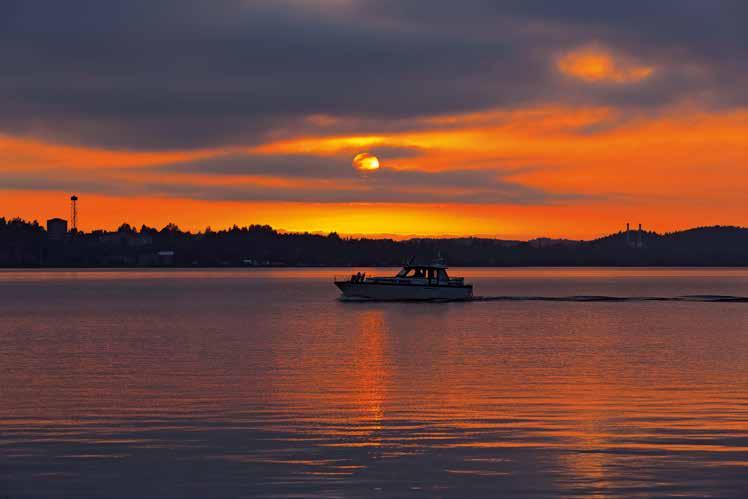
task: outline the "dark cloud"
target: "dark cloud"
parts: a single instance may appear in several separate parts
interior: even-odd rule
[[[0,77],[0,132],[109,147],[147,149],[192,148],[255,143],[314,131],[368,133],[421,126],[420,119],[436,115],[548,103],[589,104],[604,103],[637,110],[657,108],[684,99],[722,106],[748,105],[748,36],[742,24],[748,16],[746,1],[632,1],[624,2],[529,0],[507,2],[434,0],[405,2],[392,0],[331,1],[149,0],[4,0],[0,17],[0,54],[4,65]],[[557,53],[591,42],[607,45],[660,68],[655,77],[636,85],[591,86],[560,77],[551,62]],[[319,114],[340,118],[331,125],[320,125],[306,118]]]
[[[205,200],[242,201],[265,201],[331,203],[388,203],[411,204],[435,203],[484,204],[545,204],[579,198],[575,196],[553,196],[538,190],[523,187],[512,183],[496,181],[468,192],[460,191],[436,192],[421,188],[413,190],[412,186],[388,187],[390,188],[375,187],[364,189],[356,189],[331,187],[327,188],[314,187],[306,189],[280,188],[269,189],[263,186],[244,185],[224,186],[201,186],[189,184],[166,184],[157,186],[154,193]]]
[[[352,168],[351,157],[326,157],[310,155],[277,154],[271,155],[232,154],[203,160],[182,162],[156,167],[156,171],[175,173],[195,173],[213,175],[253,175],[298,178],[317,179],[331,179],[356,178],[357,172]]]
[[[360,172],[353,168],[352,162],[353,154],[347,155],[322,156],[299,154],[229,154],[201,160],[181,162],[160,166],[156,170],[174,173],[193,173],[225,175],[260,175],[281,177],[331,179],[360,178]],[[370,151],[380,159],[383,165],[391,167],[392,163],[386,163],[387,157],[395,160],[413,157],[421,153],[417,148],[386,146],[372,147]],[[393,169],[384,167],[377,173],[377,177],[385,176]]]
[[[9,189],[38,190],[60,190],[123,196],[139,195],[176,197],[208,200],[311,202],[334,203],[383,202],[412,204],[425,203],[506,204],[550,204],[590,198],[581,195],[552,193],[519,184],[505,177],[517,170],[507,169],[455,169],[444,171],[403,170],[385,166],[374,172],[361,173],[353,168],[348,157],[323,157],[308,155],[232,155],[191,162],[178,163],[137,169],[146,175],[132,176],[132,169],[102,168],[94,170],[71,170],[63,177],[52,171],[37,171],[30,173],[15,171],[3,171],[3,186]],[[269,185],[251,178],[254,176],[269,177],[296,181],[291,184]],[[192,174],[210,175],[219,180],[230,175],[237,177],[222,183],[196,181]]]

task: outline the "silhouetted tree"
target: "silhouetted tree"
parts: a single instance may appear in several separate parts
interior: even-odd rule
[[[217,231],[207,228],[204,233],[183,232],[176,224],[170,223],[160,230],[142,224],[138,236],[133,227],[123,223],[116,234],[124,237],[114,238],[104,231],[81,233],[61,241],[50,241],[38,223],[15,219],[0,218],[0,266],[28,266],[39,265],[76,266],[151,265],[158,261],[155,255],[160,251],[173,251],[176,264],[186,266],[242,265],[248,264],[301,265],[344,265],[359,266],[378,265],[395,266],[414,256],[424,261],[440,254],[453,266],[592,265],[717,265],[748,266],[748,229],[735,227],[704,227],[662,235],[651,232],[642,232],[642,247],[632,247],[622,232],[590,241],[541,240],[528,242],[475,238],[430,239],[422,238],[400,241],[389,239],[343,238],[335,232],[325,235],[277,232],[267,225],[234,226]]]

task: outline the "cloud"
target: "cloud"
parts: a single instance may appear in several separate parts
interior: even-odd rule
[[[264,176],[291,178],[324,179],[331,179],[335,180],[360,178],[359,174],[352,166],[353,154],[338,154],[330,156],[324,156],[309,154],[240,154],[236,153],[217,156],[200,160],[176,162],[155,167],[155,171],[174,173],[188,174]],[[389,149],[379,148],[373,148],[385,166],[384,158],[392,157],[402,149],[393,147],[391,156],[381,154],[379,151]],[[402,148],[406,152],[414,151],[410,148]],[[391,171],[391,169],[384,168],[380,172]],[[401,158],[409,156],[402,155],[397,157]]]
[[[547,192],[509,180],[505,177],[516,170],[482,169],[454,169],[446,171],[403,170],[385,166],[365,175],[352,168],[349,156],[326,157],[310,155],[243,155],[222,156],[196,161],[187,161],[137,169],[137,175],[132,175],[132,169],[110,168],[70,172],[64,176],[56,175],[53,170],[28,172],[10,171],[3,172],[3,188],[19,190],[60,190],[121,196],[176,197],[202,200],[337,203],[390,203],[411,204],[434,203],[489,204],[550,204],[590,198],[576,194]]]
[[[421,126],[434,116],[547,104],[580,105],[609,105],[638,111],[659,108],[681,100],[700,101],[706,106],[748,106],[748,37],[740,22],[748,16],[748,4],[740,1],[642,1],[621,2],[529,0],[503,2],[435,0],[406,2],[389,0],[288,1],[104,0],[6,0],[1,21],[3,69],[0,82],[0,131],[62,142],[128,149],[183,149],[255,144],[312,133],[369,133]],[[609,62],[608,80],[639,80],[638,85],[590,85],[559,76],[556,65],[558,55],[593,42],[612,49],[618,55]],[[647,60],[644,66],[621,66],[618,59]],[[643,74],[649,66],[658,68],[653,76]]]
[[[506,175],[516,171],[511,169],[503,171],[497,168],[469,169],[456,168],[437,172],[409,169],[399,169],[384,162],[378,171],[363,175],[351,166],[351,157],[344,156],[233,154],[204,160],[173,163],[150,169],[154,172],[165,172],[178,175],[162,188],[172,194],[207,199],[258,201],[338,202],[439,203],[491,204],[542,204],[580,199],[584,196],[552,193],[525,186],[506,179]],[[237,179],[230,186],[198,185],[193,182],[179,182],[179,175],[211,175],[215,178],[224,175]],[[249,182],[242,183],[241,177],[253,178],[257,176],[302,181],[270,188],[254,186]],[[304,181],[312,181],[307,188]]]
[[[629,84],[638,83],[650,77],[654,71],[653,67],[620,60],[605,50],[593,47],[571,51],[558,58],[557,65],[560,71],[572,77],[591,83],[602,83]]]

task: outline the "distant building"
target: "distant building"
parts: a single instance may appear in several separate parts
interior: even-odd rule
[[[175,252],[170,250],[157,251],[157,261],[158,265],[163,266],[169,266],[174,265],[175,261]]]
[[[62,219],[58,218],[48,219],[46,223],[47,233],[48,239],[52,240],[59,241],[64,239],[68,231],[67,220]]]
[[[636,248],[640,249],[645,247],[643,239],[643,233],[642,224],[638,224],[638,229],[636,232],[636,239],[634,240],[631,235],[630,223],[626,223],[625,241],[626,245],[631,248]]]
[[[116,232],[107,232],[99,235],[99,242],[106,245],[115,246],[135,248],[145,246],[152,244],[153,240],[152,236],[146,234],[122,231]]]
[[[528,241],[529,245],[534,248],[540,248],[563,247],[577,247],[580,243],[579,241],[566,239],[554,238],[541,237]]]

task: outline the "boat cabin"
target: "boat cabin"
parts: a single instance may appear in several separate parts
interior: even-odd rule
[[[442,266],[431,265],[429,266],[406,266],[398,273],[396,277],[402,279],[426,279],[430,281],[449,283],[449,278],[446,271],[446,267]]]
[[[361,273],[354,274],[349,281],[334,281],[345,297],[381,300],[432,300],[436,299],[457,300],[466,300],[472,297],[473,285],[465,283],[463,277],[449,277],[446,271],[447,267],[440,259],[428,264],[416,264],[411,260],[394,277],[387,277],[367,276]]]

